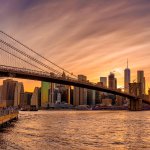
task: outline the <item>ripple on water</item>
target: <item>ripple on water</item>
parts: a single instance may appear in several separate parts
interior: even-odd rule
[[[15,149],[22,150],[55,150],[53,149],[62,150],[74,150],[78,149],[91,150],[96,150],[103,149],[101,150],[119,149],[117,150],[126,149],[150,149],[150,131],[149,127],[150,121],[150,112],[148,111],[137,112],[119,111],[40,111],[36,112],[20,112],[19,118],[18,122],[14,123],[8,128],[1,130],[0,135],[0,149],[11,150]]]

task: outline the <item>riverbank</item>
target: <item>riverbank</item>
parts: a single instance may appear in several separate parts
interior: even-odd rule
[[[81,105],[81,106],[70,108],[55,107],[51,108],[42,108],[38,109],[41,110],[56,111],[62,111],[60,110],[69,111],[79,111],[77,110],[82,111],[82,110],[85,111],[99,111],[108,110],[117,111],[117,110],[119,111],[124,110],[128,110],[128,106],[98,106],[88,107],[85,105]],[[150,110],[150,107],[148,106],[143,106],[143,109],[141,110]]]

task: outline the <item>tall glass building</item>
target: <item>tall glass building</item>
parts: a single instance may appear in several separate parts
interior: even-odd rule
[[[130,77],[130,69],[128,67],[128,60],[127,63],[127,67],[124,71],[124,91],[128,93],[129,93],[129,89]]]
[[[50,84],[51,83],[42,81],[41,84],[41,107],[47,107],[47,106],[49,102],[49,94]]]
[[[102,82],[104,87],[107,87],[107,77],[100,77],[100,82]]]
[[[138,70],[137,73],[137,82],[141,84],[142,95],[143,94],[145,94],[145,82],[144,71],[142,70]]]

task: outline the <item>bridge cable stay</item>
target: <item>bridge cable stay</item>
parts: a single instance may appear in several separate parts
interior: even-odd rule
[[[27,56],[27,54],[23,52],[23,53],[21,51],[21,54],[23,54],[27,57],[31,59],[32,60],[36,61],[37,63],[41,63],[39,64],[51,70],[54,70],[52,71],[56,73],[56,70],[52,69],[54,68],[49,68],[49,66],[47,66],[41,62],[30,56],[29,55]],[[14,47],[6,42],[4,41],[0,41],[4,43],[2,44],[8,45],[6,46],[10,46],[9,47],[14,49]],[[57,72],[57,74],[61,74],[63,73]],[[16,50],[16,49],[15,48],[15,50]],[[17,50],[18,50],[18,49],[17,48]],[[20,51],[19,50],[19,52],[20,52]]]
[[[41,68],[40,68],[37,66],[33,64],[32,64],[29,62],[25,60],[24,60],[21,58],[7,51],[0,47],[0,51],[1,50],[17,58],[18,59],[19,59],[27,63],[32,66],[37,68],[44,72],[46,71],[44,70]],[[47,71],[47,73],[48,73],[48,72]]]
[[[3,41],[0,42],[2,42],[8,46],[12,48],[13,48],[15,47],[11,47],[13,46]],[[36,61],[35,58],[32,57],[32,58],[28,55],[31,59],[37,62],[37,59]],[[56,72],[53,68],[52,68],[49,68],[51,71],[53,69],[53,73],[54,72]],[[45,65],[43,66],[48,68],[49,66],[45,66]],[[42,63],[38,61],[40,63],[40,65],[44,65],[42,64],[41,64]],[[56,73],[59,74],[59,73],[62,74],[59,72],[58,72]],[[27,56],[26,54],[25,56]]]
[[[13,58],[11,54],[15,55],[21,58],[24,58],[20,56],[19,56],[16,50],[15,52],[14,50],[10,48],[6,45],[2,43],[0,43],[0,47],[4,50],[6,51],[2,51],[1,49],[1,57],[3,55],[2,59],[3,58],[2,64],[6,64],[4,65],[8,64],[8,66],[16,66],[14,67],[18,66],[17,67],[19,66],[19,68],[25,68],[23,67],[27,65],[22,63],[24,62],[22,61],[18,61],[18,59],[14,58],[14,55]],[[0,34],[0,39],[3,39],[3,41],[7,41],[8,42],[9,40],[9,44],[10,42],[13,46],[15,43],[14,43],[7,38],[7,37],[1,35],[3,34]],[[5,52],[7,51],[10,53]],[[28,62],[30,62],[29,60]]]
[[[34,61],[40,65],[54,72],[55,72],[55,73],[60,75],[61,73],[48,66],[34,58],[34,57],[29,56],[29,55],[15,47],[4,41],[0,39],[0,42],[5,45],[16,51],[21,54],[30,59],[33,61]]]
[[[1,47],[0,46],[0,50],[6,53],[7,54],[9,54],[9,56],[12,56],[20,60],[22,60],[18,62],[23,62],[21,61],[25,62],[25,63],[37,68],[42,71],[46,71],[41,68],[31,63],[29,62],[31,61],[27,61],[18,56],[13,53],[15,52],[10,51],[10,48],[9,51]],[[13,59],[13,60],[12,62],[12,59],[11,60],[11,64],[15,63],[13,62],[15,60],[17,59]],[[10,57],[9,59],[5,59],[9,61]],[[9,47],[4,47],[7,48]],[[13,65],[9,66],[10,67]],[[3,66],[2,64],[1,66]],[[5,45],[4,44],[4,46],[5,46]],[[24,67],[24,69],[25,69],[25,68]]]
[[[0,44],[0,47],[4,50],[6,51],[2,51],[1,49],[1,57],[2,55],[4,56],[0,58],[3,58],[3,62],[2,60],[3,64],[8,64],[10,66],[11,63],[11,66],[18,66],[18,65],[22,67],[23,66],[22,61],[17,61],[17,59],[13,59],[11,54],[16,55],[18,54],[16,53],[18,52],[14,51],[7,46],[3,44]],[[4,37],[4,41],[7,41],[7,39],[8,38]],[[6,53],[7,50],[9,53]]]
[[[2,31],[0,31],[2,33],[13,40],[27,49],[31,51],[35,54],[42,58],[48,62],[52,64],[60,69],[65,72],[72,76],[74,76],[76,78],[78,77],[74,75],[68,71],[63,68],[59,66],[55,63],[49,60],[35,51],[27,46],[23,44],[22,43],[11,36]]]
[[[25,65],[29,65],[41,71],[40,73],[46,73],[46,76],[51,74],[50,73],[49,71],[51,71],[57,75],[61,75],[62,77],[62,73],[64,72],[70,75],[76,77],[76,76],[71,73],[63,68],[54,63],[38,53],[28,47],[15,39],[2,31],[0,31],[0,48],[1,52],[4,52],[4,56],[5,55],[10,57],[7,58],[9,58],[8,61],[12,61],[7,64],[11,63],[16,66],[16,60],[22,60],[20,61],[19,62],[22,67],[24,62],[25,64]],[[68,79],[66,82],[73,84],[73,82],[75,86],[78,85],[82,87],[87,87],[91,89],[98,90],[102,90],[105,92],[112,93],[126,97],[134,99],[141,99],[140,97],[136,97],[133,95],[122,92],[116,91],[118,90],[113,90],[108,88],[100,87],[95,84],[90,82],[82,83],[78,81],[79,80],[73,81]],[[42,62],[43,58],[46,62],[48,62],[52,65],[53,65],[58,68],[56,69],[55,69]],[[10,73],[9,67],[13,67],[12,66],[0,65],[0,67],[3,66],[7,68],[8,66],[8,73]],[[35,70],[26,69],[28,68],[28,66],[25,69],[28,71],[37,71]],[[14,58],[18,58],[16,59],[10,59],[11,55]],[[2,60],[3,58],[5,62],[7,62],[7,59],[5,60],[6,59],[2,57]],[[149,103],[148,101],[144,100],[142,101]],[[0,58],[3,54],[2,53],[0,53]],[[24,52],[22,48],[26,48]],[[33,54],[37,56],[33,58]],[[57,70],[59,68],[62,72],[61,72]],[[62,81],[65,79],[59,79]],[[14,67],[16,70],[17,68],[17,67]],[[0,71],[3,73],[3,70]],[[22,69],[23,68],[19,68],[18,69]],[[32,55],[29,54],[32,53]],[[40,58],[40,60],[37,59]],[[6,69],[5,71],[7,72]],[[31,53],[28,53],[29,52]],[[57,79],[57,76],[56,77]]]
[[[41,65],[56,73],[57,74],[62,74],[56,70],[53,70],[55,69],[48,67],[50,66],[47,66],[41,62],[34,58],[30,56],[24,52],[13,46],[7,42],[6,42],[3,40],[0,41],[7,46],[8,46],[12,49],[18,52],[26,57],[28,57],[28,58],[32,60],[30,61],[36,61],[34,62],[38,63],[38,66],[40,64]],[[8,41],[8,40],[9,39],[5,40]],[[15,43],[12,44],[15,45]],[[7,38],[6,36],[5,38]],[[9,42],[10,42],[10,41],[9,40]]]

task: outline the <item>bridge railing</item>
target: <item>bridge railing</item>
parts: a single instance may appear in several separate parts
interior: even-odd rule
[[[55,74],[52,75],[51,71],[50,73],[41,71],[33,70],[25,68],[20,68],[9,66],[0,65],[0,70],[7,71],[12,73],[12,77],[13,75],[13,73],[19,73],[17,72],[24,74],[25,73],[29,74],[33,75],[31,74],[38,75],[42,75],[44,77],[51,77],[55,78],[57,76],[58,77],[60,77]]]
[[[85,84],[83,85],[91,86],[99,88],[101,88],[106,91],[110,91],[116,93],[116,96],[118,92],[119,96],[121,94],[125,96],[129,96],[134,98],[137,97],[128,93],[122,92],[121,92],[117,90],[113,89],[109,89],[109,88],[98,85],[95,83],[91,82],[84,80],[86,81],[81,81],[77,79],[69,77],[69,76],[64,77],[56,74],[52,72],[46,72],[42,71],[32,70],[25,68],[20,68],[9,66],[0,65],[0,69],[1,71],[5,71],[9,73],[10,73],[10,77],[12,75],[13,78],[13,72],[15,76],[15,73],[19,73],[31,75],[44,77],[49,78],[51,78],[59,80],[68,81],[80,84]]]
[[[13,73],[18,73],[18,72],[23,74],[27,73],[28,74],[34,75],[32,74],[39,76],[39,75],[45,77],[51,77],[55,79],[62,79],[68,81],[68,80],[74,82],[83,84],[92,86],[101,87],[103,86],[98,85],[95,83],[87,81],[88,80],[82,81],[78,80],[74,78],[72,78],[68,76],[67,75],[64,79],[62,76],[55,74],[51,72],[50,73],[41,71],[33,70],[25,68],[20,68],[9,66],[0,65],[0,70],[11,72],[12,72],[12,76],[13,78]],[[103,87],[103,88],[107,89],[107,87]],[[117,90],[112,90],[115,91]]]
[[[39,75],[45,77],[51,77],[57,79],[62,79],[62,77],[65,81],[65,79],[68,80],[68,79],[74,81],[78,81],[74,78],[72,78],[68,76],[65,77],[67,78],[63,78],[62,76],[55,74],[52,72],[48,73],[50,72],[45,72],[41,71],[33,70],[25,68],[20,68],[9,66],[0,65],[0,70],[11,72],[12,72],[12,77],[13,75],[13,73],[19,73],[17,72],[22,73],[24,73],[22,74],[27,73],[32,75],[33,74],[39,76]]]

